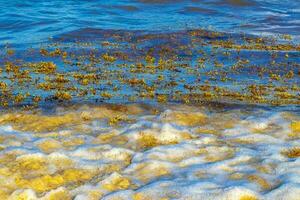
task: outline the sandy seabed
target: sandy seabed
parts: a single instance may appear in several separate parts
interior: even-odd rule
[[[299,144],[300,128],[300,116],[296,112],[277,109],[251,108],[214,109],[203,106],[173,104],[162,106],[154,106],[137,104],[119,105],[106,104],[108,105],[77,105],[65,107],[58,107],[47,111],[39,109],[27,110],[7,110],[0,115],[0,199],[77,199],[132,199],[136,200],[161,199],[223,199],[234,200],[277,199],[298,200],[300,196],[300,148]]]

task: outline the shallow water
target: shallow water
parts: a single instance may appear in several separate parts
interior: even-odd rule
[[[1,199],[22,197],[26,199],[132,199],[136,200],[145,199],[283,199],[291,200],[299,199],[300,192],[299,183],[300,172],[299,157],[299,144],[300,122],[299,109],[282,108],[274,110],[256,107],[222,106],[190,106],[174,104],[162,106],[152,106],[140,104],[108,105],[99,106],[83,105],[64,107],[56,107],[45,110],[18,111],[10,110],[2,113],[0,119],[1,128],[0,141],[0,173]]]
[[[20,0],[0,1],[0,199],[84,200],[109,199],[157,200],[182,199],[259,200],[300,200],[300,46],[299,42],[300,24],[300,1],[258,0],[214,0],[210,1],[186,0],[111,0],[107,1],[59,0],[46,1]]]

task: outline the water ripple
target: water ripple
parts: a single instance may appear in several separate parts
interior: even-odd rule
[[[283,1],[273,0],[268,2],[260,0],[215,0],[211,1],[185,0],[170,1],[168,0],[141,0],[131,1],[127,0],[89,1],[78,0],[74,1],[68,0],[64,1],[54,0],[48,2],[32,0],[16,0],[8,1],[0,0],[0,25],[1,43],[32,43],[45,41],[50,37],[69,31],[87,27],[107,29],[146,30],[172,31],[193,28],[205,28],[212,27],[218,31],[229,32],[242,32],[258,34],[291,34],[295,36],[299,35],[300,25],[299,20],[299,1]]]

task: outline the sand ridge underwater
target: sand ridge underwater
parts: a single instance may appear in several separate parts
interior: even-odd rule
[[[136,200],[145,199],[298,199],[300,194],[299,181],[299,145],[300,123],[299,110],[289,111],[283,108],[276,111],[262,108],[236,107],[229,108],[171,104],[162,106],[151,106],[144,104],[119,105],[107,104],[105,105],[78,105],[58,107],[47,112],[39,109],[18,111],[14,110],[3,112],[0,118],[1,130],[0,141],[1,155],[0,153],[1,199],[132,199]]]

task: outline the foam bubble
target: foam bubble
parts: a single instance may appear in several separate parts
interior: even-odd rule
[[[15,199],[19,198],[32,199],[132,199],[136,200],[151,199],[231,199],[244,200],[267,199],[297,199],[299,195],[299,156],[298,117],[297,113],[265,110],[260,109],[246,112],[240,109],[224,111],[206,110],[192,106],[168,106],[160,112],[147,112],[143,106],[134,105],[132,106],[84,106],[67,108],[63,107],[55,111],[51,116],[40,112],[26,113],[15,111],[1,117],[0,152],[0,199]]]

